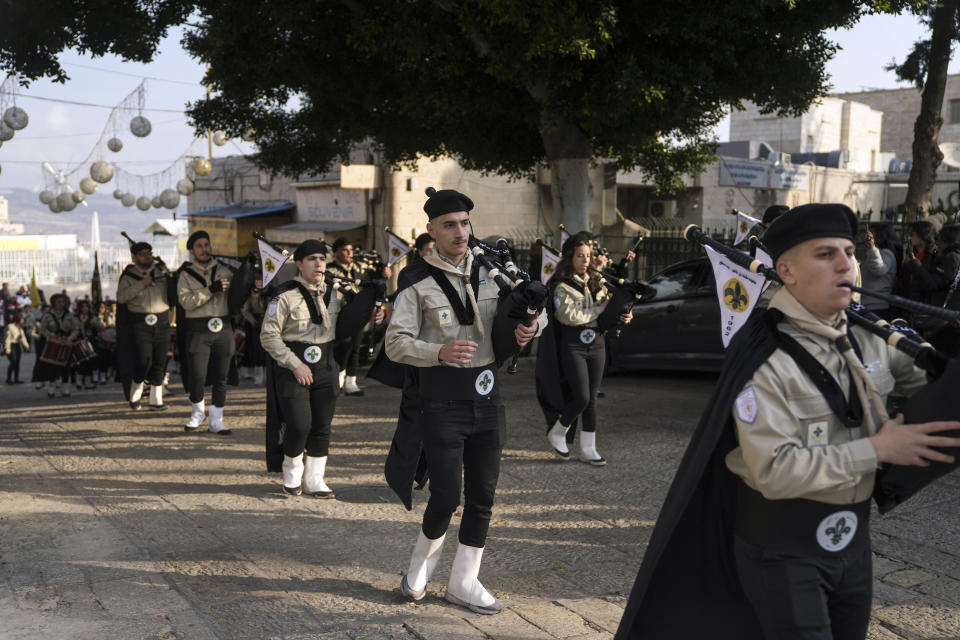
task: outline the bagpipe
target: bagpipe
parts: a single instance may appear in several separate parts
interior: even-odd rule
[[[529,325],[544,308],[548,295],[547,288],[540,282],[532,279],[529,274],[514,264],[506,239],[498,239],[496,249],[471,235],[468,241],[468,246],[473,256],[488,271],[488,275],[498,286],[500,291],[492,336],[495,359],[498,365],[511,359],[507,371],[512,374],[516,372],[520,349],[516,342],[514,332],[518,324]]]
[[[924,369],[934,380],[903,403],[897,410],[903,414],[905,424],[915,424],[943,420],[957,420],[960,416],[960,408],[955,399],[956,391],[960,386],[960,361],[948,358],[902,322],[886,323],[856,304],[851,304],[847,311],[847,317],[851,322],[886,340],[888,344],[911,357],[919,368]],[[912,466],[884,465],[877,473],[873,496],[881,513],[886,513],[935,480],[960,466],[960,449],[947,448],[939,450],[955,457],[954,463],[931,462],[927,467]],[[735,263],[775,282],[781,282],[775,270],[739,251],[712,239],[694,224],[684,230],[684,237],[717,250]],[[880,294],[850,285],[851,290],[861,292],[922,313],[927,313],[951,322],[957,322],[960,312],[921,303],[890,294]],[[960,432],[950,431],[938,435],[957,437]]]
[[[620,315],[632,312],[634,305],[642,299],[652,299],[657,292],[646,281],[640,280],[631,281],[617,277],[593,267],[588,267],[589,270],[598,274],[610,285],[611,297],[607,305],[597,319],[598,329],[602,334],[612,330],[616,331],[614,337],[619,337],[620,325]]]
[[[173,274],[159,255],[153,255],[153,262],[154,262],[150,276],[152,279],[156,279],[160,277],[169,277]],[[132,248],[136,243],[125,231],[121,231],[121,235],[128,240],[129,247]]]

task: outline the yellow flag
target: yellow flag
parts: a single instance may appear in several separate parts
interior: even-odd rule
[[[42,301],[36,281],[36,277],[35,268],[33,270],[30,286],[30,292],[31,305],[35,308],[39,308]]]

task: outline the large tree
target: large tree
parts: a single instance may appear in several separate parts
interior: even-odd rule
[[[886,68],[894,71],[900,79],[913,82],[917,88],[922,90],[920,111],[914,125],[914,137],[912,148],[913,161],[909,178],[905,206],[908,220],[914,220],[929,213],[931,204],[931,194],[936,178],[936,172],[943,159],[938,143],[943,120],[941,115],[945,91],[948,69],[954,43],[960,36],[960,0],[942,0],[931,7],[920,10],[919,15],[930,30],[929,38],[915,43],[913,49],[903,62],[890,64]]]
[[[388,163],[407,163],[419,156],[452,155],[468,168],[518,176],[530,175],[539,162],[551,167],[554,206],[567,228],[586,228],[591,189],[587,169],[597,159],[614,160],[621,169],[640,168],[664,191],[678,187],[681,174],[698,172],[713,155],[711,131],[729,107],[750,99],[767,111],[799,114],[828,89],[824,67],[837,48],[822,35],[826,28],[851,26],[863,13],[877,10],[877,3],[830,0],[744,0],[710,3],[699,0],[644,1],[630,0],[442,0],[307,2],[300,0],[202,0],[200,26],[184,38],[188,50],[210,65],[208,80],[216,95],[211,101],[194,104],[191,112],[199,129],[225,128],[235,135],[254,127],[262,165],[292,173],[321,170],[359,141],[373,140]]]

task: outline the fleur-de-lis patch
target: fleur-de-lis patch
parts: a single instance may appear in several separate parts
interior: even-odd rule
[[[555,268],[554,264],[551,262],[549,262],[543,266],[543,272],[548,275],[552,274],[554,272]]]
[[[723,292],[723,299],[725,306],[731,310],[737,312],[745,311],[749,305],[749,297],[745,287],[738,279],[733,278],[724,285]]]
[[[817,542],[824,549],[828,551],[840,551],[849,545],[855,537],[858,525],[857,515],[851,511],[841,511],[832,514],[823,519],[817,529]]]
[[[269,273],[273,273],[276,269],[275,265],[271,258],[267,257],[264,262],[264,267],[265,271]]]
[[[212,333],[216,333],[220,332],[223,328],[223,321],[217,317],[212,317],[208,322],[208,328]]]
[[[314,345],[307,348],[304,352],[304,360],[311,364],[318,362],[320,360],[322,352],[320,347]]]
[[[480,373],[475,382],[475,388],[478,394],[483,395],[489,394],[495,384],[495,380],[492,372],[488,369],[487,369]]]
[[[449,309],[443,308],[438,313],[439,325],[447,325],[451,324],[452,320],[452,315]]]

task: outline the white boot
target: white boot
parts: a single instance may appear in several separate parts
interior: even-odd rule
[[[224,408],[214,406],[210,408],[210,412],[209,432],[221,435],[231,435],[232,431],[223,423],[223,414]]]
[[[283,492],[292,495],[301,495],[302,491],[302,480],[304,473],[304,468],[303,453],[295,457],[284,456],[282,464],[283,488]]]
[[[264,367],[260,366],[254,368],[254,374],[253,378],[255,386],[263,386],[264,382]]]
[[[499,613],[502,609],[502,605],[490,594],[486,590],[478,579],[478,575],[484,548],[473,547],[460,543],[458,547],[453,563],[445,597],[447,601],[467,608],[476,613],[489,615]]]
[[[52,381],[47,381],[46,386],[47,394],[48,398],[54,398],[56,391],[55,383]]]
[[[566,433],[569,427],[564,427],[558,420],[548,432],[547,436],[550,444],[556,454],[563,459],[568,459],[570,455],[566,440]]]
[[[339,385],[340,388],[343,388],[345,381],[346,376],[346,372],[345,369],[340,371],[338,375]]]
[[[163,385],[156,385],[151,387],[150,392],[150,396],[148,408],[153,411],[162,411],[166,409],[165,405],[163,403]]]
[[[346,376],[344,386],[343,384],[343,389],[346,395],[351,396],[361,396],[365,394],[357,385],[356,380],[356,376]]]
[[[334,498],[333,492],[325,482],[324,477],[327,460],[327,456],[317,457],[311,456],[304,454],[304,473],[303,477],[304,481],[303,494],[313,496],[319,498]]]
[[[205,412],[205,404],[203,398],[197,403],[191,403],[192,411],[190,418],[184,427],[188,431],[194,431],[200,426],[206,417]]]
[[[144,384],[142,380],[140,383],[134,382],[131,383],[129,404],[131,409],[138,411],[141,409],[141,401],[144,388]]]
[[[580,434],[581,460],[595,466],[606,466],[606,460],[596,451],[596,431],[589,432],[581,430]]]
[[[436,539],[428,539],[421,529],[411,556],[409,567],[401,582],[401,592],[415,601],[419,601],[425,596],[427,584],[435,568],[440,557],[445,538],[445,534]]]
[[[60,391],[60,395],[63,397],[70,397],[71,393],[70,386],[70,382],[62,383],[62,386],[58,381],[57,386]]]

